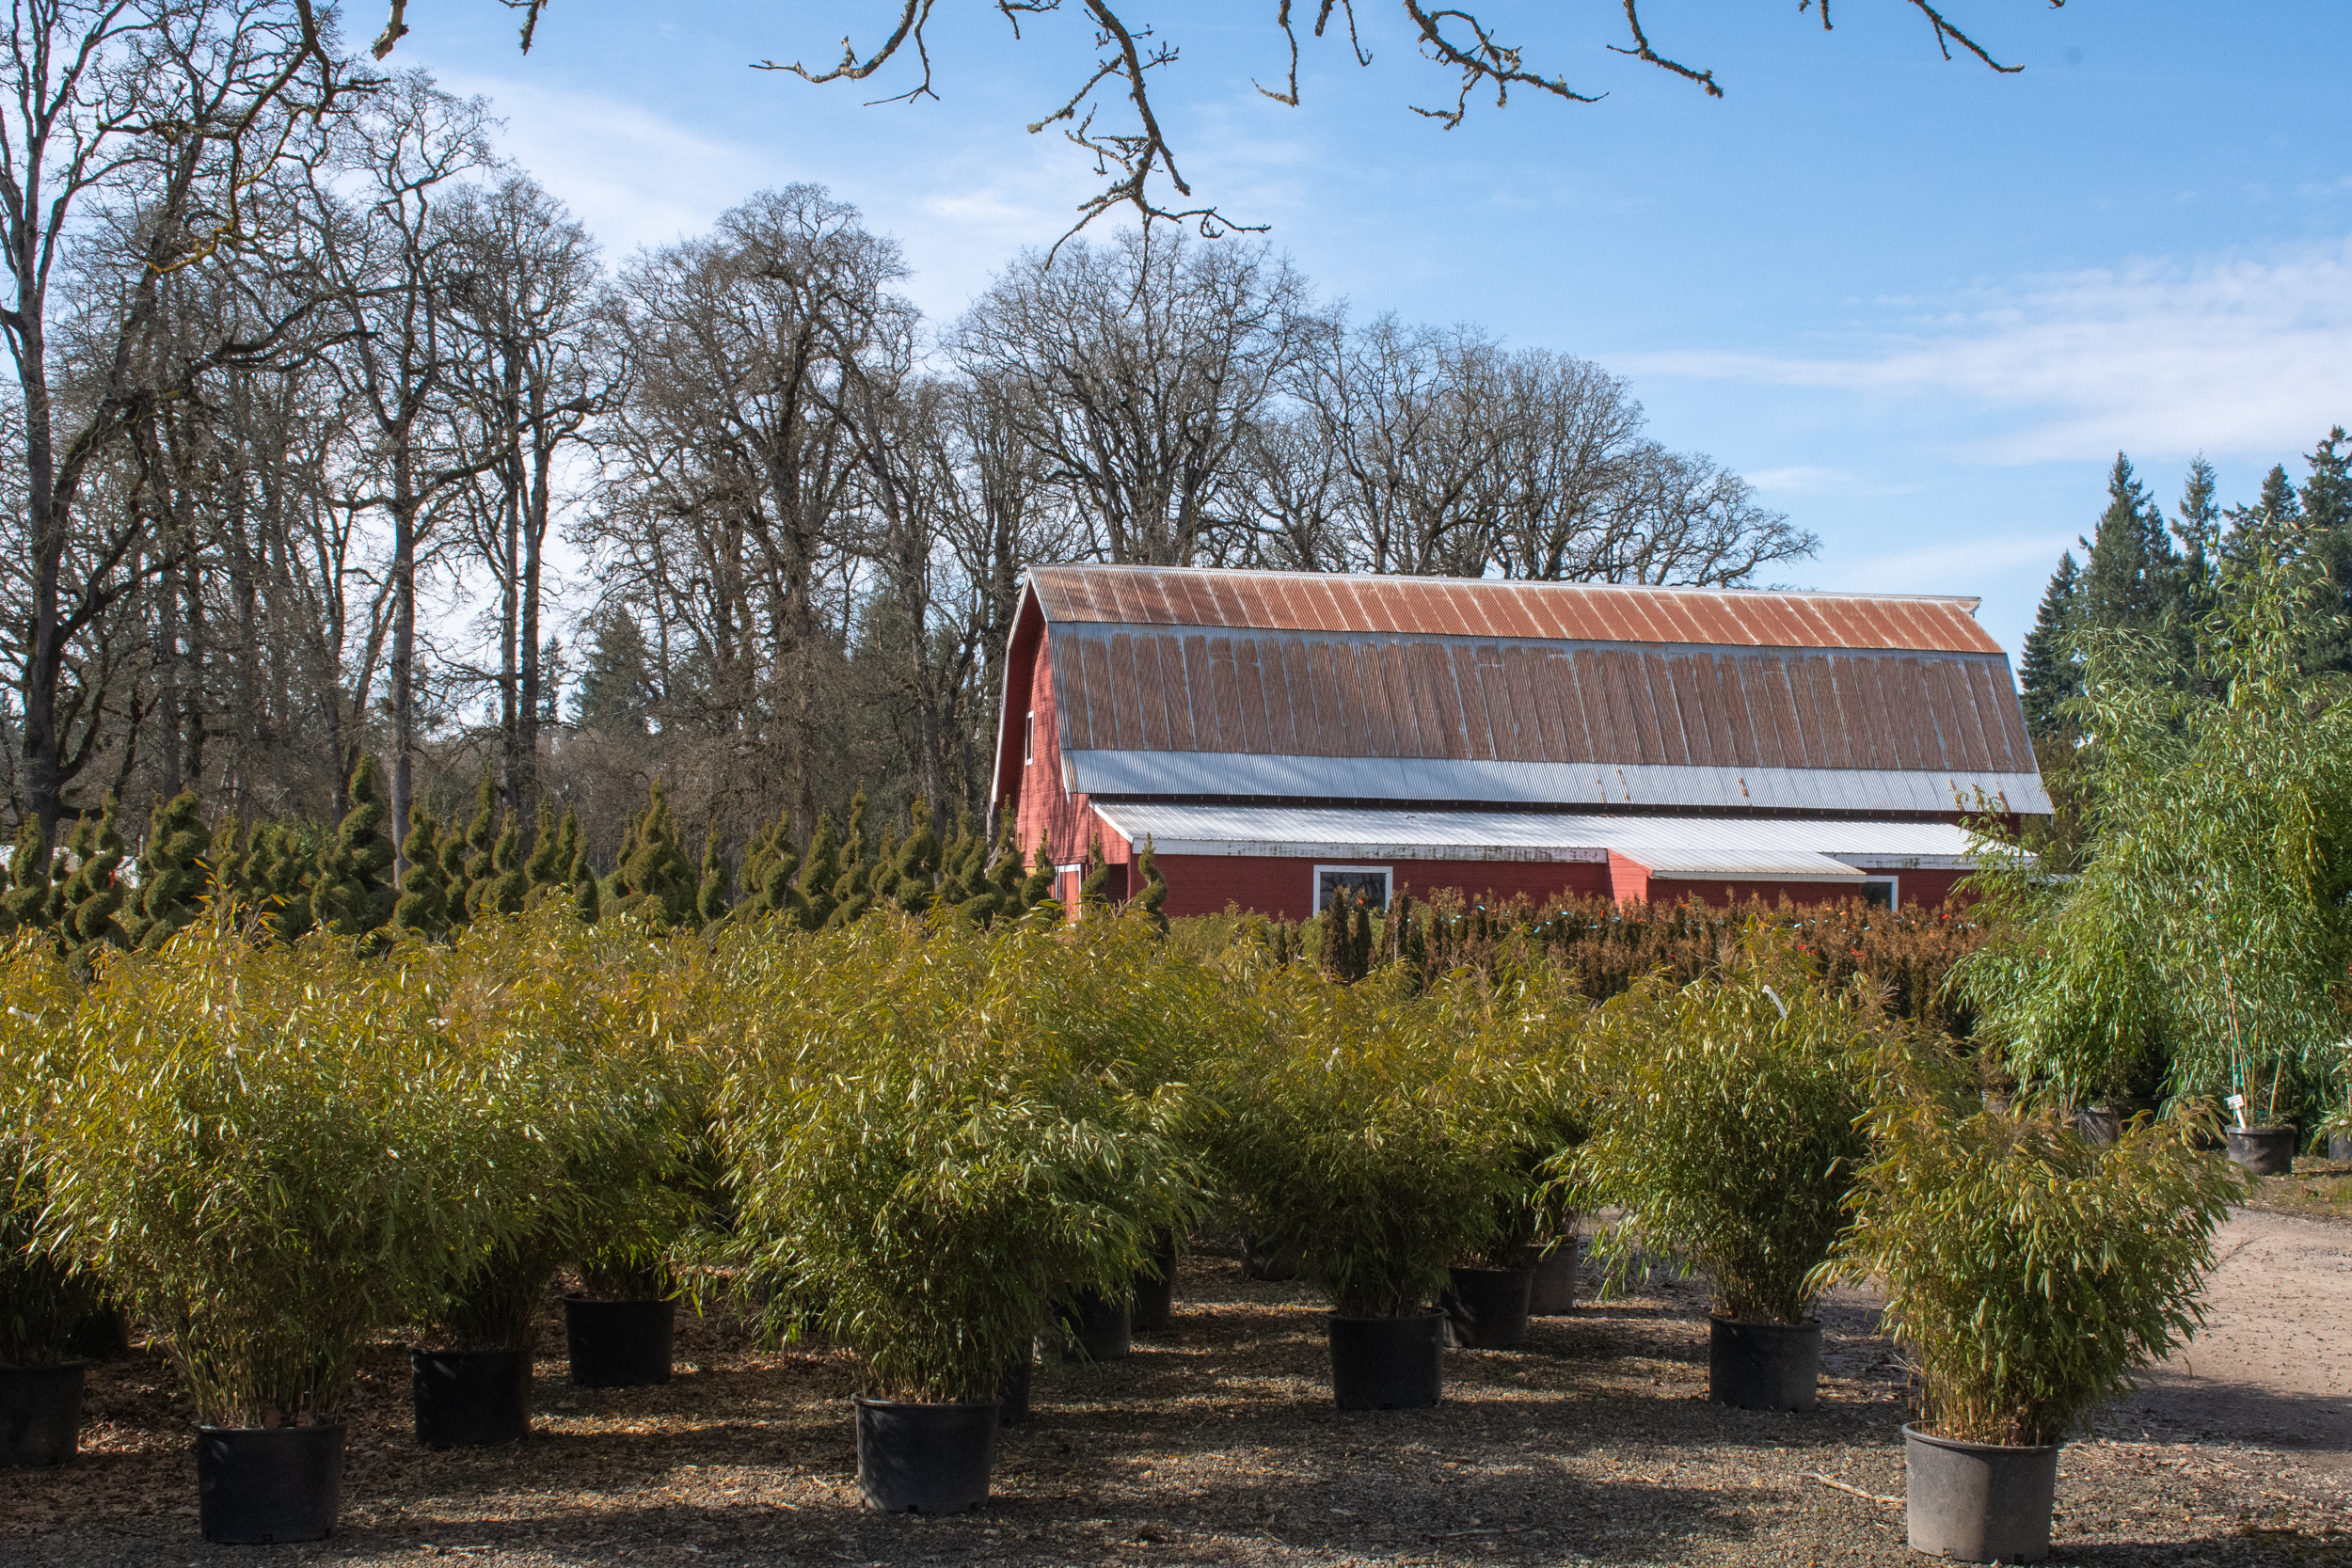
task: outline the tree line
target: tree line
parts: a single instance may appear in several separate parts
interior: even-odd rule
[[[1072,560],[1716,585],[1744,583],[1816,545],[1721,466],[1651,439],[1627,385],[1586,360],[1507,345],[1479,329],[1351,317],[1261,241],[1195,239],[1164,225],[1014,258],[958,319],[928,323],[903,293],[899,247],[819,187],[759,193],[698,235],[609,265],[579,220],[491,147],[490,105],[445,93],[421,72],[370,76],[308,8],[257,0],[40,0],[0,55],[8,335],[16,376],[0,416],[8,446],[4,790],[45,855],[111,796],[127,825],[190,793],[207,822],[304,824],[320,840],[352,814],[362,757],[382,756],[395,883],[404,883],[411,816],[463,817],[485,769],[527,857],[545,806],[609,878],[651,785],[737,858],[781,822],[795,852],[864,785],[873,816],[910,832],[917,796],[988,838],[988,782],[1006,638],[1028,565]]]

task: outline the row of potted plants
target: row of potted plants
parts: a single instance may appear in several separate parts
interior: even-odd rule
[[[2194,1323],[2193,1289],[2232,1179],[2174,1123],[2138,1126],[2100,1148],[2038,1114],[1973,1111],[1941,1045],[1880,1014],[1869,992],[1830,993],[1767,941],[1689,987],[1654,980],[1593,1009],[1551,969],[1329,984],[1245,941],[1204,958],[1163,942],[1148,918],[1014,923],[985,932],[894,917],[787,940],[750,930],[685,938],[545,913],[477,924],[450,943],[248,945],[227,918],[104,967],[86,991],[30,947],[8,959],[4,1158],[10,1164],[8,1296],[62,1317],[93,1279],[165,1337],[198,1408],[204,1532],[215,1540],[288,1539],[331,1528],[343,1403],[360,1348],[385,1333],[415,1332],[421,1437],[495,1441],[526,1419],[529,1318],[562,1265],[637,1307],[571,1313],[576,1376],[633,1313],[662,1367],[673,1282],[740,1292],[779,1338],[818,1331],[860,1350],[860,1484],[876,1507],[956,1510],[985,1497],[993,1425],[1022,1393],[1034,1337],[1059,1318],[1116,1340],[1136,1280],[1167,1281],[1171,1245],[1216,1197],[1240,1204],[1261,1256],[1288,1256],[1330,1294],[1333,1396],[1345,1408],[1407,1407],[1439,1399],[1442,1338],[1505,1347],[1524,1332],[1534,1259],[1559,1259],[1572,1212],[1613,1210],[1597,1250],[1618,1280],[1652,1259],[1707,1271],[1719,1295],[1712,1373],[1718,1398],[1762,1408],[1808,1407],[1819,1370],[1812,1300],[1835,1277],[1880,1277],[1931,1381],[1926,1436],[2034,1449]],[[237,1515],[238,1477],[308,1475],[309,1512]],[[40,1331],[16,1331],[0,1354],[41,1360]],[[1977,1291],[2009,1293],[1972,1318],[1953,1305]],[[2012,1272],[1968,1273],[1987,1247]],[[1920,1187],[1930,1155],[1958,1163]]]

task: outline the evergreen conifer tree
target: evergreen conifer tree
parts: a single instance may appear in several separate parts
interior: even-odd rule
[[[1349,927],[1350,951],[1349,955],[1350,981],[1360,980],[1370,972],[1375,938],[1374,917],[1368,901],[1359,897],[1352,900]]]
[[[718,825],[715,818],[707,827],[696,894],[696,911],[704,926],[714,925],[724,919],[733,904],[730,895],[733,871],[723,852]]]
[[[620,895],[608,905],[615,912],[633,912],[660,924],[679,927],[694,921],[697,882],[694,867],[680,847],[662,785],[653,784],[648,805],[639,820],[634,849],[614,875]]]
[[[524,865],[528,885],[527,902],[534,902],[550,889],[566,886],[572,846],[564,841],[549,803],[543,798],[537,805],[532,850]]]
[[[1323,974],[1335,980],[1344,981],[1349,978],[1348,968],[1351,956],[1346,902],[1344,892],[1336,892],[1321,912],[1317,946],[1316,966]]]
[[[485,762],[478,783],[475,813],[464,835],[466,908],[469,918],[481,911],[485,900],[498,895],[496,856],[500,832],[499,795],[491,767]]]
[[[2108,503],[2087,545],[2088,552],[2081,570],[2078,626],[2153,631],[2179,604],[2181,595],[2180,562],[2160,509],[2148,498],[2126,456],[2120,451],[2109,474]]]
[[[391,879],[395,855],[387,827],[389,817],[380,768],[372,754],[363,753],[349,781],[352,807],[338,827],[335,836],[320,848],[311,897],[311,917],[338,936],[356,937],[376,930],[389,922],[398,897]]]
[[[439,828],[421,794],[412,800],[404,848],[409,860],[394,907],[391,923],[396,929],[437,938],[450,928],[447,883],[440,858]]]
[[[871,874],[870,847],[866,838],[866,799],[862,784],[855,790],[846,816],[847,829],[839,855],[841,869],[831,889],[833,905],[823,923],[829,927],[842,927],[862,917],[870,904],[869,884]]]
[[[311,885],[318,849],[306,829],[298,823],[282,822],[256,828],[251,838],[243,875],[265,926],[280,942],[293,942],[313,927]]]
[[[788,810],[748,848],[742,877],[742,907],[752,912],[776,915],[790,923],[795,911],[793,879],[798,875],[801,862],[791,841],[791,815]]]
[[[162,946],[172,934],[195,919],[207,890],[207,872],[203,858],[209,845],[199,819],[199,804],[193,792],[184,791],[151,810],[148,838],[141,859],[140,883],[134,915],[123,924],[131,943],[143,951],[152,951]]]
[[[64,914],[59,924],[60,945],[71,953],[77,973],[87,974],[99,947],[128,948],[130,940],[118,915],[128,895],[118,875],[127,850],[117,825],[118,800],[110,790],[95,821],[86,816],[78,822],[69,849],[75,867],[60,889]]]
[[[1083,911],[1107,906],[1110,867],[1104,857],[1101,841],[1098,837],[1089,846],[1087,863],[1088,868],[1081,881],[1078,898]]]
[[[54,857],[43,849],[38,821],[28,816],[21,824],[9,863],[9,887],[0,898],[0,912],[4,912],[8,928],[47,928],[53,925],[50,908],[55,891],[53,877]]]
[[[492,846],[488,879],[473,883],[470,889],[476,917],[491,913],[513,914],[525,909],[529,895],[528,858],[523,849],[520,827],[512,812],[503,815],[500,831]]]
[[[1168,895],[1168,884],[1156,864],[1155,847],[1148,834],[1146,843],[1139,853],[1136,864],[1144,884],[1135,902],[1160,933],[1165,935],[1169,927],[1168,917],[1162,912]]]
[[[1037,847],[1027,879],[1022,885],[1019,910],[1013,912],[1024,914],[1041,904],[1052,902],[1058,875],[1045,842],[1041,838]]]
[[[2029,730],[2037,736],[2053,732],[2058,726],[2061,705],[2080,689],[2080,677],[2066,640],[2071,636],[2081,598],[2079,573],[2072,551],[2063,554],[2058,570],[2044,593],[2034,626],[2025,641],[2021,675],[2024,711]]]
[[[590,863],[586,844],[575,813],[567,808],[563,832],[573,847],[569,873],[574,913],[584,924],[595,924],[601,915],[601,885]]]
[[[934,900],[944,896],[939,875],[944,852],[933,829],[930,808],[927,800],[917,795],[911,807],[911,827],[908,838],[898,848],[893,864],[891,897],[904,912],[919,915],[929,911]]]
[[[807,854],[802,867],[791,904],[791,913],[801,929],[813,930],[825,927],[836,905],[833,890],[842,875],[837,831],[829,813],[819,813],[814,827]]]

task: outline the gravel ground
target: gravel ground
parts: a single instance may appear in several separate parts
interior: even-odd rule
[[[539,1362],[534,1438],[517,1449],[435,1454],[410,1435],[405,1355],[389,1345],[370,1360],[354,1411],[342,1529],[314,1546],[210,1548],[196,1534],[192,1454],[167,1366],[150,1352],[93,1370],[84,1454],[72,1466],[0,1481],[0,1560],[15,1568],[153,1568],[248,1559],[285,1563],[406,1564],[439,1556],[532,1568],[543,1565],[688,1563],[1742,1564],[1905,1563],[1899,1438],[1906,1377],[1875,1330],[1874,1299],[1844,1291],[1826,1304],[1824,1405],[1806,1417],[1740,1413],[1705,1402],[1705,1300],[1682,1286],[1539,1322],[1520,1353],[1449,1352],[1447,1402],[1433,1412],[1340,1414],[1329,1404],[1319,1299],[1303,1288],[1247,1282],[1230,1259],[1195,1255],[1182,1267],[1176,1330],[1143,1338],[1126,1363],[1040,1368],[1034,1424],[1003,1436],[989,1506],[953,1520],[878,1516],[857,1505],[845,1355],[756,1353],[723,1321],[681,1321],[678,1377],[658,1390],[573,1390],[559,1358]],[[2249,1212],[2233,1218],[2212,1290],[2212,1333],[2066,1449],[2060,1471],[2057,1560],[2094,1564],[2352,1563],[2352,1229]]]

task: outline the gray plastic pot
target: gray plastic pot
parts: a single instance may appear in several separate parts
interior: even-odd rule
[[[2058,1446],[2021,1447],[1977,1444],[1941,1437],[1905,1425],[1906,1507],[1910,1547],[1926,1555],[1970,1562],[2035,1563],[2048,1558]]]
[[[2328,1145],[2328,1158],[2330,1163],[2341,1164],[2352,1164],[2352,1133],[2330,1133]]]
[[[888,1513],[959,1513],[986,1501],[999,1418],[998,1403],[891,1402],[871,1400],[855,1397],[859,1490],[868,1507]]]
[[[2224,1132],[2228,1159],[2250,1174],[2265,1176],[2290,1174],[2298,1142],[2296,1130],[2291,1126],[2280,1127],[2226,1128]]]
[[[1710,1318],[1709,1370],[1709,1400],[1747,1410],[1809,1412],[1817,1406],[1821,1331],[1819,1321],[1797,1323]]]

